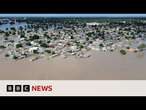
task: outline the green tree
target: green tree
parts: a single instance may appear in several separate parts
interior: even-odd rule
[[[5,36],[8,37],[9,36],[9,32],[5,32]]]
[[[40,46],[46,48],[49,46],[45,43],[41,43]]]
[[[141,50],[142,51],[145,47],[146,49],[146,44],[142,43],[143,44],[140,44],[137,48]]]
[[[16,44],[16,48],[21,48],[22,46],[22,44],[20,43],[18,44]]]
[[[32,36],[28,36],[30,37],[30,41],[31,39],[32,41],[40,38],[39,35],[34,35]]]
[[[3,45],[0,45],[0,49],[2,49],[7,48]]]
[[[122,49],[121,51],[120,49],[120,53],[123,55],[126,55],[126,51]]]

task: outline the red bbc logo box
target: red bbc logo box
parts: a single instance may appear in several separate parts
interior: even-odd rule
[[[6,90],[8,92],[30,92],[30,85],[7,85]]]

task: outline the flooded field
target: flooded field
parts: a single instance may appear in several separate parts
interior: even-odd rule
[[[91,51],[93,52],[89,52],[93,55],[89,58],[84,58],[76,59],[72,57],[70,57],[66,59],[59,57],[54,58],[49,60],[45,58],[40,59],[36,61],[32,62],[29,61],[29,58],[16,61],[11,61],[7,59],[3,58],[3,56],[1,56],[0,61],[0,80],[146,80],[146,67],[145,69],[146,62],[146,58],[144,54],[142,53],[135,53],[137,54],[129,53],[128,54],[123,56],[117,52],[111,52],[113,53],[107,52],[99,52]]]
[[[9,31],[11,27],[12,29],[12,27],[16,29],[20,29],[18,28],[23,27],[23,28],[27,27],[27,23],[25,22],[19,22],[21,23],[17,22],[15,23],[17,24],[8,24],[10,23],[0,25],[0,30],[3,30],[4,31],[8,29]]]

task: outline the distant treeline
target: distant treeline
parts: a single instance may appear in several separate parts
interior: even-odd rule
[[[129,18],[112,18],[108,17],[107,19],[107,17],[103,17],[99,18],[100,17],[96,18],[98,17],[94,18],[96,17],[92,18],[91,17],[85,18],[86,17],[82,18],[84,17],[80,18],[79,17],[75,18],[53,18],[49,17],[51,18],[43,17],[29,17],[25,19],[18,19],[18,21],[23,22],[21,21],[26,22],[32,24],[37,22],[38,23],[53,23],[51,24],[59,23],[63,23],[76,24],[83,23],[92,22],[107,23],[122,23],[122,21],[126,21],[126,23],[130,23],[131,25],[131,23],[142,24],[140,23],[145,24],[146,18],[139,17],[137,18],[138,17],[133,18],[135,17]]]
[[[94,22],[104,23],[108,22],[109,23],[118,23],[122,21],[126,21],[126,23],[146,23],[143,21],[146,21],[146,18],[144,17],[130,17],[132,18],[126,17],[116,17],[118,18],[112,17],[76,17],[72,18],[66,17],[67,18],[59,17],[14,17],[16,18],[12,17],[14,18],[6,17],[0,17],[0,19],[10,19],[8,20],[16,19],[18,23],[19,22],[25,22],[29,24],[38,23],[72,23],[70,24],[79,23]]]

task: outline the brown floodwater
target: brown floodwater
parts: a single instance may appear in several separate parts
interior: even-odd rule
[[[43,58],[36,61],[31,62],[30,63],[29,58],[16,61],[13,61],[9,59],[4,58],[1,54],[0,59],[0,80],[146,80],[146,56],[141,53],[129,53],[125,55],[124,56],[117,52],[111,52],[113,53],[107,52],[98,52],[92,51],[90,52],[92,56],[89,58],[78,58],[70,57],[65,59],[60,57],[61,56],[48,60],[47,58]]]

